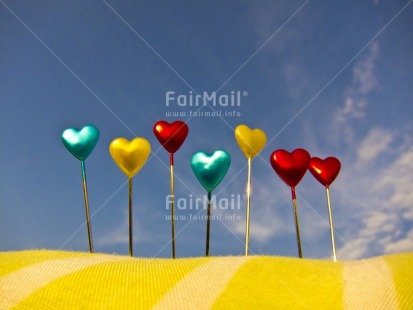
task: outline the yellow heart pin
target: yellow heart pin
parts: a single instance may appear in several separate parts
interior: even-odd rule
[[[124,138],[116,138],[110,143],[109,150],[112,157],[115,162],[119,167],[128,177],[132,177],[142,168],[146,161],[149,155],[151,150],[150,143],[146,139],[138,137],[130,141]]]
[[[235,130],[235,137],[238,144],[240,148],[243,152],[247,158],[251,158],[257,155],[262,149],[266,143],[266,136],[264,132],[260,129],[256,129],[252,130],[248,126],[244,125],[238,125]]]

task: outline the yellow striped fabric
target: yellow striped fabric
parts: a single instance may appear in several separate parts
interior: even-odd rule
[[[0,309],[413,309],[413,253],[398,254],[357,261],[335,263],[331,261],[262,256],[164,259],[132,258],[125,256],[42,250],[38,251],[4,252],[0,253]]]

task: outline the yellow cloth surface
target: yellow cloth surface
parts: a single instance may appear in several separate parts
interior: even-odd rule
[[[35,251],[0,252],[0,309],[387,309],[413,309],[413,253],[390,255],[365,260],[333,263],[332,261],[263,256],[166,259],[132,258],[125,256],[56,251]]]

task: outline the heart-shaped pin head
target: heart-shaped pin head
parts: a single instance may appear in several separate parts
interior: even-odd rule
[[[230,166],[231,162],[231,158],[229,154],[224,150],[217,150],[211,154],[201,151],[196,153],[192,156],[191,163],[191,167],[197,179],[208,192],[212,192],[218,185],[222,180],[226,174]]]
[[[150,143],[146,139],[138,137],[130,141],[124,138],[116,138],[111,142],[109,147],[109,151],[113,159],[118,166],[128,177],[132,177],[142,168],[146,161],[151,151]]]
[[[79,130],[74,128],[69,128],[65,130],[62,134],[61,138],[63,143],[70,153],[78,159],[82,161],[86,159],[90,154],[93,150],[97,143],[99,138],[99,131],[94,125],[88,125]]]
[[[328,157],[324,160],[317,157],[313,157],[310,162],[309,169],[311,173],[321,184],[325,186],[329,186],[336,178],[340,171],[341,167],[341,163],[337,158],[333,157]]]
[[[262,130],[258,129],[251,129],[245,125],[240,125],[235,128],[235,137],[238,144],[240,148],[247,158],[252,158],[258,154],[262,150],[265,145],[266,141],[266,135]]]
[[[187,136],[189,131],[188,127],[184,122],[180,121],[176,121],[172,123],[167,122],[162,120],[156,123],[153,128],[153,132],[158,140],[166,150],[170,153],[175,153],[181,146],[185,140]]]
[[[275,171],[284,182],[291,187],[295,187],[301,180],[305,174],[309,166],[311,158],[310,154],[306,150],[302,149],[297,149],[290,153],[288,151],[281,149],[275,151],[271,154],[270,161],[272,166]]]

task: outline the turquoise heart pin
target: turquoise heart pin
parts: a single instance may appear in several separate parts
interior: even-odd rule
[[[94,252],[93,247],[93,243],[92,236],[90,215],[88,197],[85,165],[84,161],[90,154],[93,150],[97,143],[99,138],[99,130],[95,126],[91,125],[87,125],[80,130],[73,128],[69,128],[65,130],[62,134],[61,138],[63,143],[70,153],[78,159],[81,163],[82,182],[83,188],[84,199],[86,218],[86,223],[88,235],[89,250],[91,254]]]
[[[73,128],[69,128],[64,131],[62,135],[62,141],[65,146],[71,154],[81,161],[85,160],[90,154],[93,150],[99,138],[99,130],[95,126],[91,125],[87,125],[80,130]]]
[[[229,154],[224,150],[217,150],[211,154],[201,151],[196,153],[192,156],[191,163],[191,167],[196,177],[201,184],[207,191],[208,196],[207,215],[207,222],[206,245],[206,256],[209,256],[210,225],[211,207],[211,194],[213,190],[217,187],[222,180],[226,174],[228,170],[231,163],[231,158]]]

